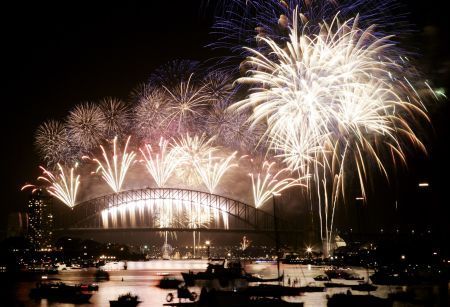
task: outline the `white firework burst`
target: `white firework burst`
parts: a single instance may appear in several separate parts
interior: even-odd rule
[[[70,142],[74,145],[80,147],[82,151],[89,151],[98,146],[105,136],[106,127],[104,115],[102,111],[97,105],[90,103],[84,103],[75,107],[69,114],[67,121],[67,126]]]
[[[35,145],[42,159],[49,165],[54,165],[59,162],[64,161],[69,145],[67,135],[67,131],[63,123],[55,120],[48,120],[39,126],[35,134]]]
[[[117,136],[120,137],[124,136],[127,132],[128,127],[130,122],[130,112],[127,105],[122,100],[115,98],[108,97],[104,99],[100,102],[100,108],[104,114],[105,126],[106,126],[105,137],[109,139],[112,139]]]

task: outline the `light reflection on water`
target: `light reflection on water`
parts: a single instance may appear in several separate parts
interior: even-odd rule
[[[77,305],[78,306],[109,306],[109,300],[117,299],[118,295],[130,292],[139,296],[142,302],[139,307],[150,306],[162,306],[168,293],[174,291],[161,289],[156,286],[162,274],[172,274],[181,279],[181,273],[189,270],[202,271],[207,267],[207,260],[155,260],[143,262],[127,262],[128,270],[123,270],[124,262],[109,263],[104,268],[110,272],[110,281],[99,282],[99,291],[94,294],[90,300],[91,304]],[[297,278],[303,286],[314,281],[313,277],[323,273],[324,267],[319,267],[308,265],[281,265],[281,269],[284,273],[286,283],[289,277],[292,283]],[[46,300],[32,301],[27,295],[36,282],[19,282],[14,293],[16,301],[26,306],[34,307],[38,306],[42,307],[46,306],[63,307],[75,306],[74,304],[50,303]],[[334,288],[322,293],[307,293],[303,296],[295,298],[285,298],[289,301],[301,301],[305,303],[305,307],[310,306],[327,306],[326,294],[346,292],[348,288]],[[94,269],[83,269],[81,270],[63,271],[54,276],[68,283],[94,283]],[[277,272],[276,265],[268,263],[246,264],[246,272],[257,274],[262,277],[267,278],[276,276]],[[388,293],[394,291],[396,287],[380,286],[372,294],[382,297],[387,297]],[[366,270],[361,268],[353,268],[355,272],[362,276],[367,276]],[[338,281],[350,284],[357,284],[357,281],[343,281]],[[192,291],[200,292],[200,288],[193,288]]]

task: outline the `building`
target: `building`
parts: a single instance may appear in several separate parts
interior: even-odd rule
[[[50,195],[44,189],[36,189],[30,196],[28,203],[28,238],[33,247],[37,250],[51,248],[52,237],[53,217],[51,207],[52,200]]]

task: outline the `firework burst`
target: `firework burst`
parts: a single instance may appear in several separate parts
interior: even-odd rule
[[[308,177],[297,178],[283,177],[287,174],[289,174],[292,172],[286,168],[280,170],[273,175],[272,175],[271,171],[274,166],[274,162],[270,163],[264,161],[262,168],[263,174],[259,173],[255,175],[252,172],[250,175],[252,182],[252,188],[255,207],[258,208],[268,201],[272,196],[272,195],[277,196],[281,195],[281,192],[292,187],[297,186],[302,186],[306,187],[307,186],[301,182]]]
[[[169,142],[161,137],[159,144],[159,152],[155,153],[151,145],[147,144],[145,145],[146,151],[140,149],[141,153],[145,160],[145,164],[148,171],[155,181],[158,187],[164,187],[166,183],[172,175],[175,170],[181,161],[177,157],[175,150],[169,148]]]
[[[113,153],[111,158],[108,154],[105,149],[101,144],[101,146],[103,161],[97,158],[91,159],[98,164],[96,172],[101,172],[103,180],[108,184],[115,193],[119,193],[121,189],[125,179],[126,175],[136,156],[136,154],[132,151],[128,153],[128,148],[129,142],[131,137],[128,137],[120,158],[117,149],[117,136],[113,141]]]
[[[158,140],[161,136],[161,134],[167,134],[165,120],[168,115],[168,97],[164,90],[159,89],[146,86],[142,86],[140,92],[136,94],[137,101],[133,111],[133,118],[135,134],[145,141],[150,140]]]
[[[70,113],[67,120],[67,125],[69,138],[75,145],[80,147],[84,151],[90,151],[102,141],[106,130],[105,118],[101,109],[97,106],[91,103],[83,103],[83,104],[76,106]]]
[[[118,99],[114,98],[104,98],[100,103],[100,108],[104,114],[105,126],[106,126],[105,133],[105,138],[112,139],[117,136],[121,137],[126,134],[130,119],[130,113],[128,108],[126,104],[122,101]]]
[[[215,190],[223,176],[230,168],[238,166],[232,162],[236,157],[236,152],[225,158],[214,157],[210,151],[206,163],[198,162],[195,163],[195,166],[200,177],[210,193],[214,193]]]
[[[192,137],[187,133],[177,140],[173,140],[172,150],[180,163],[177,169],[179,179],[182,178],[188,183],[193,184],[199,184],[201,181],[196,170],[196,166],[204,163],[207,159],[210,153],[212,153],[218,149],[212,145],[214,138],[207,138],[206,134],[196,135]]]
[[[67,132],[63,123],[53,120],[48,120],[39,126],[35,134],[35,145],[37,149],[43,160],[47,162],[48,165],[54,165],[59,162],[64,160],[69,145],[67,137]]]
[[[42,171],[42,176],[38,176],[38,180],[44,181],[46,184],[45,188],[48,193],[57,198],[66,205],[72,209],[76,204],[76,198],[80,182],[80,176],[74,174],[74,170],[77,168],[77,164],[68,171],[58,163],[57,165],[58,173],[56,175],[41,166],[39,167]],[[29,188],[36,188],[36,186],[28,184],[23,186],[21,190]]]
[[[388,152],[387,157],[405,162],[405,144],[412,144],[426,150],[413,130],[418,118],[428,119],[422,101],[406,75],[409,70],[401,60],[389,56],[395,53],[388,37],[379,38],[374,33],[374,26],[365,30],[358,28],[358,19],[341,23],[337,17],[330,23],[322,22],[318,36],[305,36],[295,17],[287,46],[283,49],[273,39],[261,38],[271,50],[271,58],[267,57],[257,50],[250,50],[254,55],[248,60],[252,67],[249,77],[240,78],[241,82],[256,86],[248,98],[236,104],[233,108],[253,108],[251,119],[252,123],[266,122],[270,149],[292,169],[304,174],[313,173],[320,210],[320,218],[325,217],[327,242],[330,243],[335,207],[340,195],[344,196],[347,169],[355,170],[363,196],[365,197],[365,181],[372,162],[387,176],[383,158],[384,152]]]
[[[234,94],[235,90],[233,87],[234,80],[230,74],[224,72],[218,71],[214,71],[205,76],[202,82],[204,86],[204,91],[205,95],[209,97],[209,100],[212,105],[218,105],[223,108],[230,104]]]
[[[232,112],[216,104],[208,114],[206,121],[206,128],[209,134],[216,136],[216,142],[234,149],[246,152],[254,150],[257,145],[259,139],[264,133],[261,123],[251,127],[248,121],[250,114],[245,111]]]
[[[187,81],[183,81],[178,85],[172,89],[164,87],[169,95],[170,99],[169,114],[166,121],[166,126],[175,125],[178,133],[180,133],[191,130],[193,127],[197,126],[205,108],[209,105],[210,99],[204,91],[205,85],[198,87],[191,83],[192,74]],[[197,121],[192,120],[197,117]]]
[[[160,87],[164,86],[170,88],[178,86],[182,82],[188,79],[194,74],[196,76],[200,76],[200,62],[194,60],[184,59],[176,59],[162,65],[153,71],[150,76],[148,84],[153,87]]]

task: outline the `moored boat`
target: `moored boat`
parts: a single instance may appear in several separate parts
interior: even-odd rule
[[[139,296],[133,295],[130,293],[126,293],[128,294],[120,295],[117,300],[110,300],[110,307],[135,307],[142,302],[138,300],[140,299],[137,297]]]
[[[94,276],[96,281],[108,281],[109,279],[109,273],[107,271],[100,269],[98,269],[95,273],[95,275]]]
[[[64,283],[60,282],[53,282],[49,283],[38,283],[36,288],[31,289],[29,296],[34,299],[40,299],[44,298],[53,301],[65,302],[78,303],[87,303],[91,297],[93,295],[87,291],[82,290],[78,285],[68,285]]]

